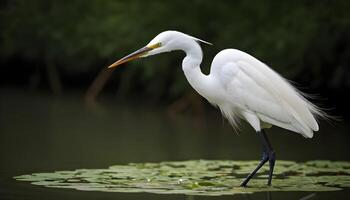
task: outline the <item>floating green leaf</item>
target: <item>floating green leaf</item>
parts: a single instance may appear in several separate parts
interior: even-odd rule
[[[51,173],[36,173],[29,175],[25,175],[14,177],[20,181],[29,181],[33,184],[56,188],[69,188],[87,191],[122,192],[146,192],[164,194],[210,195],[229,195],[241,193],[249,193],[267,191],[336,191],[346,187],[350,187],[350,162],[310,161],[303,163],[298,163],[291,161],[278,161],[275,171],[275,176],[273,180],[273,186],[267,186],[267,167],[263,167],[258,175],[250,182],[249,187],[243,188],[239,186],[244,177],[258,164],[258,161],[226,161],[192,160],[192,161],[149,163],[132,163],[125,165],[116,165],[112,166],[107,169],[78,169],[74,171],[58,171]]]

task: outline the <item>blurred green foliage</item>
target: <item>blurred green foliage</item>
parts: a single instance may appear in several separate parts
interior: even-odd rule
[[[214,46],[203,46],[205,55],[202,70],[208,72],[211,61],[217,52],[225,48],[236,48],[248,52],[263,61],[288,78],[302,82],[307,82],[312,88],[350,88],[350,83],[348,66],[350,62],[350,1],[310,1],[244,0],[238,1],[162,0],[145,1],[137,0],[123,1],[107,0],[103,1],[95,0],[84,1],[80,0],[61,1],[55,0],[12,0],[1,3],[1,16],[0,55],[2,60],[17,59],[34,62],[44,70],[47,63],[54,63],[58,68],[64,85],[65,77],[81,78],[82,74],[91,74],[92,78],[98,71],[126,54],[143,46],[157,34],[162,31],[172,29],[184,32],[214,43]],[[124,93],[142,92],[159,98],[168,97],[173,98],[181,95],[190,89],[180,68],[182,53],[173,53],[131,63],[117,71],[113,77],[118,83],[118,89]]]

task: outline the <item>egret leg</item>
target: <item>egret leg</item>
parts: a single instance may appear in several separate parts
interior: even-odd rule
[[[250,179],[254,177],[254,176],[261,167],[268,161],[269,161],[269,172],[268,185],[271,185],[273,172],[275,163],[275,153],[270,143],[264,130],[262,130],[257,132],[257,133],[260,137],[262,142],[262,158],[260,162],[256,168],[250,173],[242,183],[241,186],[244,187],[245,187],[250,180]]]
[[[262,141],[265,141],[265,147],[267,148],[269,164],[269,170],[268,185],[271,185],[273,173],[274,168],[275,164],[276,157],[275,152],[272,147],[271,143],[270,143],[268,138],[264,130],[263,131],[262,129],[261,134],[263,138]]]
[[[253,179],[253,177],[257,172],[268,160],[268,158],[265,153],[263,153],[263,157],[259,164],[258,165],[246,178],[241,184],[242,187],[246,187],[248,182],[249,182],[252,177]]]

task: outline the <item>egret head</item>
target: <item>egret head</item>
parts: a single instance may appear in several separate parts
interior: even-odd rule
[[[122,58],[111,65],[107,68],[111,68],[116,67],[122,64],[135,59],[139,58],[171,51],[176,50],[177,50],[182,46],[190,41],[197,41],[202,42],[208,44],[212,44],[210,43],[177,31],[165,31],[159,34],[153,39],[144,47]]]

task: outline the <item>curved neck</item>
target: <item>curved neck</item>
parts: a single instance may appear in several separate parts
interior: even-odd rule
[[[200,65],[202,61],[203,55],[202,50],[199,44],[195,41],[191,39],[186,42],[187,43],[182,43],[179,49],[183,50],[186,54],[186,56],[183,60],[182,64],[182,68],[187,79],[192,87],[201,95],[206,98],[210,95],[208,93],[207,95],[209,83],[209,76],[203,74],[200,68]]]

